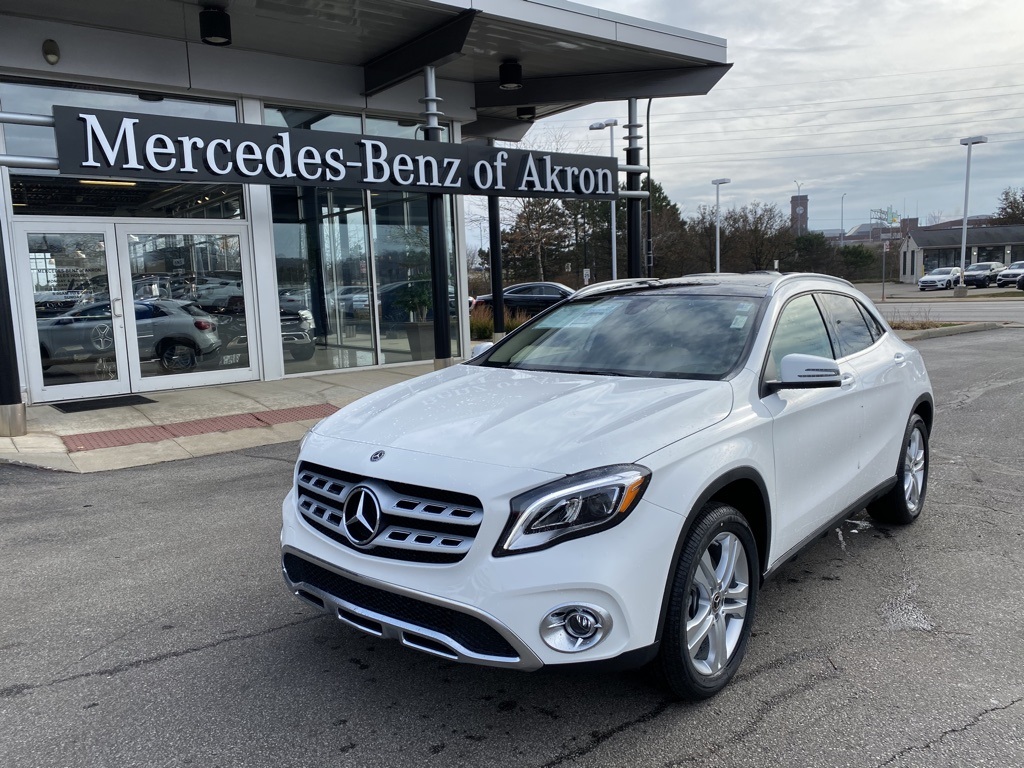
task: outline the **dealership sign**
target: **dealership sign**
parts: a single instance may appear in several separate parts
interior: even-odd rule
[[[53,107],[60,173],[82,177],[340,187],[344,188],[499,196],[611,199],[617,195],[616,163],[612,158],[348,134],[57,106]]]

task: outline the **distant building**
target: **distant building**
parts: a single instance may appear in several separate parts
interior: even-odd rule
[[[795,195],[791,197],[791,228],[794,235],[799,236],[808,233],[808,195]]]
[[[917,227],[917,219],[907,219],[907,234],[902,240],[899,251],[900,261],[900,282],[913,283],[922,275],[938,267],[959,266],[961,262],[962,229],[963,219],[956,220],[926,227]],[[983,223],[992,217],[968,217],[965,260],[966,265],[982,262],[994,261],[1006,264],[1024,259],[1024,226],[993,226]]]

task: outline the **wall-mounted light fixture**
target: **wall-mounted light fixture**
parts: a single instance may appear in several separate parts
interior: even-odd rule
[[[517,116],[518,120],[531,121],[536,118],[536,107],[534,106],[517,107]]]
[[[230,16],[223,8],[211,6],[204,8],[200,13],[200,35],[203,43],[215,46],[229,46],[232,41],[231,35]]]
[[[522,77],[522,68],[518,60],[512,59],[506,59],[500,64],[499,71],[499,87],[503,90],[517,90],[523,88]]]
[[[60,59],[60,50],[58,44],[53,39],[46,39],[42,45],[42,54],[45,61],[52,66],[57,64]]]

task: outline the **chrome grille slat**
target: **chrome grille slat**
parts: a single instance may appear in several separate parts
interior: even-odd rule
[[[470,499],[438,490],[436,496],[428,488],[404,486],[397,490],[383,480],[357,476],[304,462],[298,469],[296,480],[297,501],[300,512],[314,528],[344,546],[355,549],[366,555],[416,562],[451,563],[460,561],[470,549],[483,519],[483,509],[479,502],[461,503]],[[345,500],[359,486],[372,490],[380,506],[381,520],[377,533],[370,542],[357,546],[349,536],[344,523]]]

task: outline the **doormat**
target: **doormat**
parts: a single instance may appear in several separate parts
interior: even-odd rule
[[[56,403],[49,404],[61,413],[69,414],[97,410],[146,404],[156,402],[152,399],[139,395],[128,395],[114,397]]]

